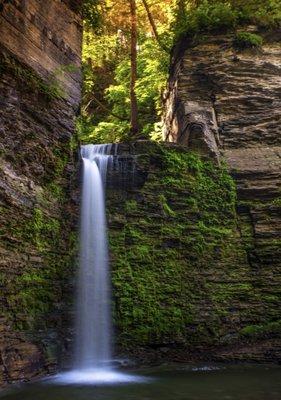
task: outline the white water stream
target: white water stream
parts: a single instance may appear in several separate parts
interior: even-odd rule
[[[107,241],[105,207],[105,197],[104,190],[106,183],[106,179],[108,164],[112,162],[111,145],[88,145],[82,147],[81,152],[83,167],[80,242],[80,253],[77,310],[75,356],[75,367],[80,370],[91,369],[108,368],[111,360],[111,327],[110,308],[111,298],[109,278],[108,245]]]
[[[113,165],[112,145],[84,145],[81,149],[83,168],[81,210],[80,245],[78,288],[76,314],[76,335],[74,365],[73,370],[67,373],[59,374],[55,379],[56,383],[69,384],[102,384],[140,381],[140,377],[136,377],[118,372],[112,367],[112,356],[111,301],[110,276],[108,254],[108,246],[105,207],[105,191],[108,168]]]

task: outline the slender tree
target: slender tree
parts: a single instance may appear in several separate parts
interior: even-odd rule
[[[160,38],[158,32],[153,16],[151,12],[147,1],[146,0],[142,0],[142,2],[146,11],[152,31],[156,41],[157,41],[159,45],[163,50],[168,51],[168,48],[162,43]]]
[[[138,108],[137,99],[136,95],[135,88],[137,77],[137,21],[136,4],[136,0],[130,0],[130,8],[131,30],[131,51],[130,55],[131,61],[131,72],[130,91],[131,113],[131,132],[132,136],[136,136],[139,130],[138,121]]]

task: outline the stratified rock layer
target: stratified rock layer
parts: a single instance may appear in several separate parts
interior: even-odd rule
[[[74,130],[74,120],[80,101],[80,67],[81,32],[80,16],[61,1],[36,1],[22,1],[4,2],[0,17],[0,205],[0,277],[1,281],[0,358],[0,385],[19,380],[26,379],[55,370],[61,354],[67,352],[68,344],[69,313],[72,297],[70,281],[73,271],[76,245],[75,228],[77,217],[75,202],[70,195],[76,177],[72,149]],[[70,63],[76,70],[68,69]]]
[[[123,173],[111,172],[107,199],[113,287],[114,293],[118,350],[125,355],[134,355],[143,363],[163,360],[186,361],[202,359],[206,360],[278,362],[280,355],[280,266],[278,221],[279,209],[277,204],[266,202],[252,206],[236,198],[236,187],[226,169],[188,149],[171,143],[162,145],[140,142],[130,146],[120,145],[118,151]]]
[[[242,241],[246,244],[247,260],[249,269],[246,275],[256,296],[255,302],[245,303],[242,307],[248,307],[249,315],[247,321],[239,317],[236,323],[241,325],[246,333],[253,334],[256,341],[267,332],[270,338],[270,333],[263,327],[266,319],[280,333],[280,307],[281,211],[280,195],[281,175],[281,115],[280,111],[281,101],[281,43],[265,43],[262,49],[235,52],[232,46],[233,35],[226,36],[214,35],[197,44],[183,40],[176,49],[166,99],[166,131],[165,136],[167,140],[181,143],[186,134],[186,122],[192,118],[192,114],[200,110],[204,118],[212,108],[217,128],[215,135],[221,155],[225,158],[237,185],[237,195],[238,227]],[[257,354],[256,359],[266,350],[269,357],[275,353],[280,355],[280,340],[269,342],[267,346],[259,344],[253,347]],[[252,350],[248,348],[245,352],[228,352],[228,357],[232,356],[244,358]],[[205,120],[210,132],[215,125],[210,118]],[[233,309],[238,310],[241,305],[235,304]],[[196,110],[190,107],[191,103],[197,105]],[[185,142],[193,149],[193,143]],[[236,266],[238,272],[240,267],[239,262]]]
[[[13,1],[5,2],[0,15],[0,26],[1,44],[22,62],[29,66],[35,72],[48,81],[53,84],[59,84],[63,89],[64,94],[67,99],[75,105],[79,104],[81,84],[81,72],[80,68],[81,52],[81,40],[82,30],[81,17],[78,12],[81,5],[81,1],[39,0],[32,0],[28,1]]]

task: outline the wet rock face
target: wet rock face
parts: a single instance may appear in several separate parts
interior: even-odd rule
[[[61,1],[39,1],[21,2],[5,2],[0,17],[0,207],[0,278],[1,292],[0,305],[1,309],[0,330],[0,385],[54,371],[62,355],[69,351],[69,338],[73,270],[75,266],[77,207],[75,195],[76,169],[71,146],[74,134],[74,119],[79,105],[80,93],[79,75],[64,74],[57,82],[50,78],[60,63],[81,65],[78,51],[82,35],[73,27],[68,37],[60,37],[57,29],[66,23],[59,18],[71,18],[79,23],[79,17]],[[65,92],[59,91],[64,86]],[[56,23],[52,25],[54,16]],[[42,12],[48,8],[48,13]]]
[[[166,140],[181,143],[183,139],[192,148],[188,141],[191,135],[190,122],[192,118],[197,120],[200,112],[201,124],[205,129],[196,128],[194,135],[202,146],[202,152],[206,152],[206,139],[211,136],[211,142],[217,144],[217,151],[226,161],[237,186],[238,229],[242,240],[249,242],[246,247],[249,269],[246,280],[252,282],[254,291],[258,297],[257,301],[248,305],[252,315],[247,324],[260,326],[260,333],[264,324],[264,315],[270,316],[271,324],[280,321],[280,288],[281,278],[280,274],[281,224],[280,192],[281,180],[281,116],[280,112],[281,100],[281,49],[280,42],[265,43],[261,51],[253,50],[234,52],[232,45],[233,36],[216,35],[205,39],[202,43],[189,45],[183,41],[176,50],[181,50],[174,57],[166,100]],[[267,350],[270,355],[280,353],[280,340],[268,342]],[[258,343],[259,333],[255,331],[254,337]],[[235,353],[235,349],[229,351],[228,356]],[[253,350],[260,354],[258,345]],[[264,342],[259,349],[265,347]],[[208,145],[211,153],[212,146]],[[214,116],[212,119],[210,109]]]

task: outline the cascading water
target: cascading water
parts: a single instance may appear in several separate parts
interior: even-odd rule
[[[80,267],[79,274],[76,330],[77,334],[75,352],[75,364],[78,369],[89,369],[108,368],[111,358],[111,352],[110,295],[108,250],[106,226],[104,189],[106,185],[107,168],[112,162],[111,145],[88,145],[82,147],[81,152],[83,168],[80,246]]]
[[[105,206],[105,192],[108,167],[112,167],[115,156],[111,155],[113,145],[86,145],[81,147],[81,155],[83,166],[81,213],[79,269],[78,286],[78,295],[76,311],[76,335],[74,369],[67,373],[59,374],[55,379],[55,383],[68,384],[98,384],[142,381],[142,378],[117,372],[112,368],[111,339],[111,315],[110,308],[111,298],[106,221]]]

